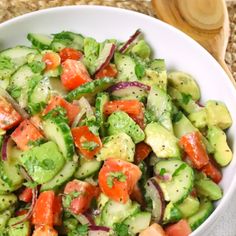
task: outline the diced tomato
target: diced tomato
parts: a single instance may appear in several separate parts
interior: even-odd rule
[[[40,193],[40,194],[36,202],[36,204],[33,211],[32,222],[32,224],[37,225],[42,225],[53,226],[53,208],[55,196],[55,193],[52,191],[47,191]]]
[[[29,188],[26,187],[21,193],[19,196],[19,200],[22,201],[26,202],[27,203],[31,202],[33,194],[32,190],[33,189]]]
[[[14,131],[11,135],[11,137],[20,149],[24,151],[24,150],[28,150],[30,146],[30,142],[36,141],[36,140],[44,138],[40,131],[28,120],[25,120],[20,123],[20,124]]]
[[[201,171],[204,173],[216,183],[219,183],[220,182],[222,178],[222,174],[218,168],[211,162],[213,161],[209,161],[209,163],[202,168]]]
[[[42,59],[45,63],[46,65],[46,69],[45,69],[46,71],[55,69],[59,66],[61,62],[61,58],[60,58],[59,54],[58,54],[54,52],[48,52],[44,54]]]
[[[102,144],[101,140],[99,136],[97,136],[90,131],[88,126],[82,126],[74,128],[71,131],[74,139],[75,145],[78,148],[82,155],[84,155],[86,158],[91,159],[99,152],[102,146]]]
[[[142,193],[140,188],[137,183],[134,187],[134,188],[130,196],[130,198],[134,201],[138,202],[142,207],[145,207],[146,204],[144,198],[143,193]]]
[[[63,212],[62,204],[62,200],[61,196],[55,196],[53,206],[53,225],[55,225],[60,226],[62,223],[62,210]]]
[[[143,104],[136,100],[115,100],[113,101],[107,102],[104,106],[104,113],[107,115],[109,115],[116,111],[123,111],[130,115],[134,115],[136,116],[143,112],[142,111]]]
[[[89,208],[91,201],[94,197],[97,197],[97,187],[90,184],[86,182],[78,180],[75,179],[75,180],[68,182],[66,186],[65,185],[64,193],[70,195],[72,199],[71,203],[70,201],[69,209],[70,209],[72,213],[77,214],[83,213]]]
[[[140,128],[144,130],[145,126],[144,121],[144,114],[142,110],[140,113],[141,114],[135,115],[129,114],[129,115],[140,127]]]
[[[168,226],[165,230],[167,236],[187,236],[191,234],[191,232],[192,232],[190,227],[187,221],[188,220],[180,220],[178,223]]]
[[[140,236],[166,236],[166,235],[162,227],[158,224],[155,223],[153,224],[146,229],[142,231],[139,235]]]
[[[63,69],[61,77],[62,84],[65,85],[63,86],[69,90],[72,90],[80,86],[81,85],[91,81],[90,75],[89,74],[86,68],[82,62],[74,60],[68,59],[62,63],[62,69]]]
[[[75,118],[79,112],[79,110],[80,110],[78,106],[70,103],[66,101],[66,100],[59,96],[54,96],[49,102],[49,103],[43,112],[43,115],[47,114],[50,111],[54,109],[58,106],[59,106],[63,107],[66,111],[69,122],[69,124],[72,124]]]
[[[101,189],[101,191],[107,195],[107,196],[115,201],[126,203],[129,198],[129,196],[132,192],[134,188],[135,185],[141,176],[141,172],[139,168],[135,165],[131,163],[122,160],[116,159],[109,159],[104,162],[104,164],[99,173],[98,179],[99,181],[99,185]]]
[[[104,69],[98,72],[95,76],[98,80],[99,79],[105,77],[116,77],[118,73],[118,72],[115,65],[113,64],[108,64]]]
[[[193,165],[196,169],[200,169],[207,164],[208,164],[209,160],[209,158],[205,147],[202,141],[202,137],[200,133],[201,132],[195,132],[189,133],[181,137],[180,142],[179,140],[180,146],[182,146],[184,150],[188,155]]]
[[[60,54],[61,62],[63,62],[67,60],[67,59],[78,60],[83,56],[82,52],[79,51],[73,48],[65,48],[61,50],[59,54]]]
[[[7,130],[17,125],[21,122],[22,118],[21,116],[13,107],[5,98],[1,97],[0,98],[0,129]]]
[[[17,211],[16,211],[15,215],[17,216],[21,216],[27,214],[28,212],[29,211],[25,209],[21,209]]]
[[[143,142],[141,142],[137,144],[136,145],[134,159],[136,164],[138,164],[142,161],[146,159],[152,150],[150,146]]]
[[[44,226],[40,226],[35,229],[32,235],[33,236],[58,236],[58,233],[54,228],[47,225],[42,225]]]

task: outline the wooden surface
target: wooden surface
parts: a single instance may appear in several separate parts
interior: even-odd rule
[[[229,23],[229,19],[226,4],[224,0],[156,0],[152,0],[153,6],[155,11],[158,18],[178,28],[186,33],[197,41],[211,53],[221,65],[224,69],[236,87],[235,81],[231,73],[224,60],[229,37],[230,36]]]

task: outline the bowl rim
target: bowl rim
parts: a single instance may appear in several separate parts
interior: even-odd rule
[[[211,63],[218,67],[221,72],[221,76],[224,81],[226,86],[235,93],[236,89],[226,73],[220,65],[212,55],[203,47],[199,43],[183,32],[175,27],[164,22],[154,17],[138,12],[132,10],[115,7],[108,6],[94,5],[70,5],[68,6],[61,6],[44,9],[42,9],[24,14],[19,16],[17,16],[4,22],[0,23],[0,32],[2,28],[9,27],[16,22],[25,20],[29,19],[33,16],[41,15],[45,14],[49,14],[53,12],[57,12],[59,13],[65,10],[72,10],[76,9],[81,10],[88,10],[88,9],[92,10],[115,11],[119,13],[125,12],[124,13],[133,15],[135,17],[142,17],[153,24],[158,24],[179,35],[187,40],[201,51],[200,53],[203,53],[205,58],[207,56]],[[198,228],[191,233],[191,236],[200,236],[204,231],[208,225],[211,227],[223,211],[236,191],[236,173],[232,179],[227,192],[220,201],[219,205],[215,209],[212,213]],[[233,157],[235,159],[235,153]]]

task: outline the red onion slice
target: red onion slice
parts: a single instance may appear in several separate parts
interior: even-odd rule
[[[108,236],[109,234],[110,228],[103,226],[99,226],[91,225],[93,226],[89,226],[89,229],[88,236]]]
[[[75,215],[74,213],[74,217],[83,225],[87,224],[88,225],[95,225],[95,223],[91,215],[87,213],[82,213],[84,214]]]
[[[103,70],[110,62],[114,54],[116,48],[115,44],[111,43],[106,43],[99,56],[97,60],[98,65],[96,70],[95,73],[96,74]]]
[[[141,33],[140,29],[137,29],[139,30],[135,30],[137,31],[130,37],[126,43],[124,43],[124,45],[120,48],[119,52],[121,53],[124,53],[130,46],[137,38]]]
[[[10,140],[10,136],[5,136],[3,140],[1,151],[2,160],[5,161],[7,161],[8,157],[7,152],[8,154],[8,144]]]
[[[29,118],[29,114],[22,108],[19,105],[9,94],[8,92],[1,88],[0,89],[0,96],[4,97],[10,104],[11,102],[11,104],[18,113],[25,119]]]
[[[149,91],[150,91],[151,87],[150,89],[150,86],[144,84],[136,81],[132,81],[134,82],[120,82],[116,84],[109,88],[109,92],[118,91],[116,90],[124,89],[128,87],[137,87],[144,90]]]

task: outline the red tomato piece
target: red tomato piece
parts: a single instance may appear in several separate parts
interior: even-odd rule
[[[21,122],[22,118],[21,116],[13,107],[5,98],[1,97],[0,98],[0,129],[7,130],[17,125]]]
[[[104,162],[104,164],[99,173],[98,179],[99,181],[99,185],[101,189],[101,191],[107,195],[107,196],[115,201],[125,203],[128,201],[129,197],[133,190],[135,185],[141,176],[141,172],[139,168],[135,165],[131,163],[122,160],[116,159],[109,159]]]
[[[139,234],[139,236],[166,236],[166,235],[163,229],[159,224],[153,223],[153,224]]]
[[[72,198],[72,202],[71,200],[69,208],[72,213],[77,214],[84,213],[89,207],[92,199],[97,196],[97,187],[90,184],[86,182],[78,180],[76,180],[76,179],[72,181],[67,183],[66,187],[65,185],[64,193],[70,195]]]
[[[45,225],[41,226],[40,226],[35,229],[32,235],[33,236],[58,236],[58,232],[52,227]]]
[[[187,236],[191,234],[191,232],[192,232],[190,227],[187,221],[188,220],[181,220],[175,224],[168,226],[165,230],[167,236]]]
[[[62,205],[62,201],[61,196],[55,196],[53,206],[53,225],[57,225],[58,226],[62,225],[62,212],[63,210]]]
[[[39,115],[35,115],[31,117],[30,118],[30,122],[39,130],[43,130],[42,121]]]
[[[180,142],[179,140],[180,145],[188,155],[188,156],[191,161],[193,165],[196,169],[200,169],[204,166],[208,164],[209,160],[208,153],[207,155],[206,149],[202,141],[202,137],[199,131],[195,132],[189,133],[181,137]]]
[[[59,66],[61,62],[61,58],[60,58],[59,54],[58,54],[54,52],[48,52],[43,55],[42,61],[45,62],[46,66],[46,71],[55,69]]]
[[[17,216],[21,216],[27,214],[28,212],[29,211],[25,209],[21,209],[17,211],[16,211],[15,215]]]
[[[82,62],[74,60],[68,59],[62,63],[62,67],[63,71],[61,77],[62,84],[65,85],[63,86],[69,90],[72,90],[80,86],[81,85],[91,81],[90,75],[89,74],[86,68]]]
[[[152,150],[152,148],[150,146],[143,142],[141,142],[137,144],[136,145],[134,159],[136,164],[138,164],[142,161],[146,159]]]
[[[86,158],[91,159],[99,152],[102,146],[102,143],[100,137],[94,134],[89,130],[88,126],[80,126],[82,127],[78,127],[74,128],[71,130],[73,138],[74,138],[75,146],[78,148],[82,155],[84,155]]]
[[[32,190],[33,189],[29,188],[26,187],[21,193],[19,196],[19,200],[22,201],[26,202],[27,203],[31,202],[33,194]]]
[[[118,73],[118,72],[115,65],[113,64],[108,64],[104,69],[98,72],[95,76],[98,80],[99,79],[105,77],[116,77]]]
[[[42,225],[53,226],[53,208],[55,196],[55,193],[52,191],[47,191],[40,193],[40,194],[36,202],[36,204],[33,211],[32,222],[32,224],[37,225]]]
[[[40,131],[28,120],[25,120],[20,123],[20,124],[14,131],[11,135],[11,137],[13,140],[21,150],[28,150],[30,146],[30,142],[40,139],[44,138]]]
[[[210,162],[202,168],[201,171],[204,173],[216,183],[219,183],[220,182],[222,178],[222,174],[218,168],[214,165],[212,161],[208,161]]]
[[[69,122],[69,124],[72,124],[75,118],[79,112],[80,110],[78,106],[70,103],[66,101],[66,100],[59,96],[54,96],[49,102],[49,103],[43,112],[43,115],[45,115],[50,111],[54,109],[58,106],[59,106],[63,107],[66,111]]]
[[[109,115],[116,111],[123,111],[130,115],[134,115],[136,116],[142,113],[142,108],[143,104],[136,100],[115,100],[113,101],[107,102],[104,106],[104,113],[107,115]]]
[[[144,130],[145,126],[144,121],[144,114],[142,110],[140,113],[141,114],[135,115],[129,114],[129,115],[140,127],[140,128]]]
[[[73,48],[65,48],[61,50],[59,54],[60,54],[61,62],[63,62],[67,60],[67,59],[78,60],[83,56],[82,52],[79,51]]]

